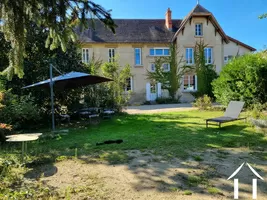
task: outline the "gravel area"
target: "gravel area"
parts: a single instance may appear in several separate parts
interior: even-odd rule
[[[194,110],[198,109],[191,106],[193,105],[188,103],[184,103],[182,104],[166,104],[150,105],[132,106],[128,106],[124,111],[128,113],[129,114],[147,114],[156,113],[166,112],[183,111]]]

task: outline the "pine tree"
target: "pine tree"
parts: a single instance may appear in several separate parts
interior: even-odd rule
[[[112,20],[110,12],[106,10],[101,6],[92,1],[84,0],[0,0],[0,21],[1,31],[5,34],[5,39],[11,43],[11,49],[9,53],[9,66],[3,73],[7,74],[9,79],[15,74],[22,78],[24,74],[23,63],[25,52],[25,47],[27,36],[27,29],[29,28],[29,24],[34,23],[41,27],[49,32],[46,42],[46,47],[50,47],[50,49],[56,49],[59,45],[64,52],[66,49],[66,44],[70,41],[75,41],[77,38],[74,29],[79,24],[81,28],[89,26],[88,16],[92,19],[97,18],[101,21],[114,32],[116,26],[113,20]]]

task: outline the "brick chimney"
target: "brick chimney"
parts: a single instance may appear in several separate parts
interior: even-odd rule
[[[165,16],[165,23],[166,27],[170,30],[172,30],[172,16],[171,18],[172,10],[171,12],[170,8],[168,8]]]

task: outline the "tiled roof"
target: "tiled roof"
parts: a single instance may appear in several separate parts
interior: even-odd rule
[[[209,11],[199,4],[197,4],[197,6],[190,12],[195,13],[212,13]]]
[[[173,30],[168,30],[165,25],[165,19],[114,19],[115,23],[117,26],[115,35],[111,30],[104,26],[103,23],[98,20],[94,20],[94,26],[82,32],[77,31],[79,35],[81,42],[90,43],[168,43],[174,40],[177,36],[179,32],[183,29],[185,25],[192,17],[197,16],[208,16],[211,21],[224,40],[225,40],[227,44],[230,40],[253,51],[257,50],[256,49],[237,40],[226,35],[215,18],[212,13],[199,4],[198,3],[191,11],[183,20],[179,19],[173,19],[172,22]]]
[[[256,49],[240,41],[229,36],[228,35],[229,40],[233,42],[246,48],[250,50],[251,51],[256,51]]]
[[[178,29],[182,20],[172,20],[173,28],[172,30],[168,30],[165,25],[165,19],[114,19],[115,23],[118,27],[116,29],[116,33],[114,34],[99,21],[95,19],[94,29],[90,29],[86,30],[79,34],[81,42],[88,42],[92,43],[96,42],[101,43],[101,42],[106,43],[128,43],[126,42],[133,43],[165,43],[170,42],[175,33]]]
[[[209,19],[226,43],[229,43],[229,39],[228,38],[214,16],[213,15],[213,14],[199,4],[197,4],[182,21],[180,26],[178,30],[172,39],[172,41],[174,41],[178,35],[184,28],[187,22],[191,20],[194,17],[209,17]]]

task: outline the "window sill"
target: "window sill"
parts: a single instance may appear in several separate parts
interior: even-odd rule
[[[203,35],[199,36],[194,35],[196,36],[193,37],[198,38],[203,38]]]
[[[142,65],[134,65],[135,68],[141,68],[145,66]]]

